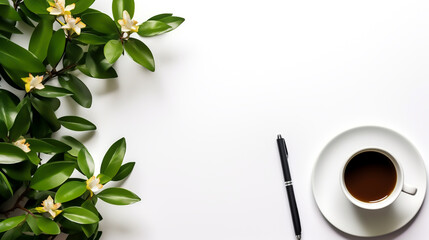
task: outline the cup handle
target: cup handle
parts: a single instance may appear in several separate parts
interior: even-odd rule
[[[404,192],[411,195],[415,195],[417,192],[417,188],[409,186],[405,184],[404,183],[402,190]]]

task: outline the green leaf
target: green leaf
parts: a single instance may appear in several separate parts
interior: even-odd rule
[[[10,39],[12,35],[12,33],[7,32],[0,29],[0,37],[4,37],[5,38]]]
[[[54,154],[47,162],[47,163],[63,161],[70,161],[74,162],[77,160],[75,159],[71,159],[67,157],[66,156],[67,153],[57,153],[59,154]]]
[[[66,66],[71,66],[72,64],[76,64],[81,60],[84,55],[82,48],[75,44],[69,43],[66,48],[66,49],[63,61],[63,65]]]
[[[18,104],[16,108],[17,111],[19,111],[22,109],[20,108],[26,107],[30,112],[31,110],[31,104],[29,98],[30,97],[25,96]]]
[[[86,14],[93,13],[97,13],[102,12],[93,8],[88,8],[88,9],[81,13],[81,16]]]
[[[116,175],[121,166],[126,150],[126,143],[124,138],[122,138],[117,141],[109,148],[104,157],[101,166],[100,173],[112,178]]]
[[[39,166],[40,161],[41,161],[39,157],[38,158],[38,154],[34,151],[31,151],[27,153],[27,155],[31,163],[37,166],[38,164]]]
[[[14,123],[11,128],[9,134],[9,139],[13,141],[17,140],[20,136],[25,136],[28,131],[30,127],[30,113],[27,106],[21,108],[16,117]]]
[[[123,47],[121,41],[119,40],[110,40],[104,47],[104,55],[106,58],[108,62],[113,64],[121,55],[123,51]]]
[[[36,98],[41,100],[50,106],[53,111],[59,110],[57,109],[59,108],[61,103],[59,99],[57,98],[50,98],[40,97],[36,97]]]
[[[41,61],[37,57],[27,50],[14,43],[9,40],[4,38],[0,38],[0,63],[5,67],[12,69],[16,69],[29,72],[45,72],[45,67]]]
[[[95,165],[92,157],[86,148],[82,148],[79,152],[78,155],[77,160],[79,168],[87,178],[91,178],[94,174]]]
[[[3,120],[0,119],[0,138],[4,138],[3,139],[7,137],[8,135],[8,130],[6,125]]]
[[[37,25],[33,32],[30,39],[29,46],[29,50],[42,61],[47,57],[48,51],[49,46],[53,31],[53,22],[54,20],[50,18],[43,18],[41,22]]]
[[[30,144],[31,150],[31,151],[35,152],[44,153],[52,153],[54,148],[55,148],[54,146],[39,139],[34,138],[34,139],[29,138],[25,140],[27,141],[26,142]]]
[[[70,96],[74,94],[70,91],[64,88],[55,87],[53,86],[45,85],[45,88],[44,88],[40,90],[35,90],[34,93],[40,96],[48,98],[54,98],[59,97]]]
[[[21,162],[27,159],[27,155],[20,148],[9,143],[0,143],[0,164],[13,164]]]
[[[7,97],[12,103],[14,107],[13,107],[14,109],[16,105],[17,106],[20,102],[19,98],[12,93],[4,89],[1,89],[0,87],[0,96],[3,95]],[[15,117],[17,113],[16,111],[14,116],[13,114],[13,117]]]
[[[0,197],[1,195],[4,199],[8,199],[13,195],[13,191],[11,186],[6,176],[0,171]]]
[[[97,231],[98,227],[98,223],[94,223],[96,224],[90,224],[82,225],[82,229],[86,236],[89,237],[91,236]],[[91,211],[98,216],[99,216],[100,220],[102,219],[95,206],[92,200],[90,199],[88,199],[81,205],[82,207],[87,209]],[[96,199],[96,197],[93,198]]]
[[[95,208],[95,204],[93,200],[98,198],[94,197],[93,199],[89,199],[85,200],[86,201],[82,203],[81,207],[85,208],[91,211],[95,214],[100,217],[100,221],[101,219],[101,217],[96,207]]]
[[[57,131],[61,126],[50,103],[51,102],[44,101],[31,96],[30,100],[31,100],[32,105],[36,110],[36,111],[40,113],[41,117],[45,120],[46,120],[50,127],[53,131]]]
[[[171,13],[166,13],[162,14],[159,14],[152,17],[147,20],[158,20],[168,17],[173,16],[173,14]]]
[[[19,9],[20,10],[24,13],[23,14],[28,17],[34,21],[39,22],[41,20],[40,16],[39,16],[36,14],[32,12],[27,8],[25,4],[20,4]],[[33,26],[34,28],[34,25]]]
[[[38,14],[48,14],[50,13],[46,10],[49,6],[48,2],[45,0],[24,0],[24,3],[27,8],[32,12]]]
[[[112,64],[108,62],[108,60],[104,57],[103,48],[102,46],[90,46],[87,53],[85,62],[86,66],[87,67],[91,77],[98,78],[113,78],[117,77],[117,75],[116,71],[112,68]]]
[[[14,228],[24,221],[25,221],[26,217],[25,215],[20,215],[22,216],[17,216],[8,218],[0,222],[0,233],[11,229]]]
[[[112,177],[108,176],[104,174],[101,173],[97,175],[97,178],[100,178],[100,184],[104,184],[103,185],[107,183],[112,180]]]
[[[43,119],[37,111],[33,111],[33,119],[32,126],[38,126],[37,128],[33,128],[35,127],[30,128],[32,135],[36,138],[41,138],[50,137],[52,133],[52,131],[47,121]]]
[[[92,5],[95,0],[66,0],[66,5],[68,5],[74,3],[76,4],[74,9],[71,11],[73,15],[76,14],[78,14],[86,10]]]
[[[64,232],[67,232],[71,234],[69,236],[68,234],[67,240],[72,240],[70,239],[79,240],[88,240],[84,237],[76,238],[71,237],[73,236],[77,236],[74,234],[80,234],[78,235],[84,236],[81,229],[81,224],[78,224],[70,221],[61,216],[59,222],[61,225]]]
[[[119,34],[119,31],[114,21],[107,15],[103,13],[99,12],[91,12],[93,13],[88,13],[83,15],[82,18],[83,22],[88,26],[97,32],[111,35],[115,34]]]
[[[1,238],[1,240],[15,240],[19,238],[19,240],[33,240],[24,237],[20,237],[22,236],[23,228],[26,225],[21,224],[16,227],[5,232]],[[1,233],[0,235],[2,235]]]
[[[73,229],[73,232],[67,236],[67,240],[94,240],[92,239],[88,239],[82,231],[81,229],[81,225],[80,225],[73,223],[78,229]],[[70,222],[69,220],[68,222]]]
[[[35,152],[40,152],[49,154],[56,153],[61,153],[69,150],[71,148],[70,147],[64,144],[58,143],[59,142],[53,139],[42,139],[28,138],[27,141],[30,145],[30,149]]]
[[[81,131],[96,130],[96,126],[94,124],[87,120],[83,118],[76,116],[64,116],[58,119],[63,126],[71,130],[77,131]]]
[[[74,38],[80,42],[87,44],[96,45],[105,45],[108,40],[100,36],[93,34],[89,33],[85,33],[83,32],[76,38]]]
[[[117,174],[111,179],[114,181],[118,181],[122,180],[128,176],[129,176],[133,169],[135,165],[135,162],[130,162],[121,166]]]
[[[11,93],[6,90],[0,89],[0,102],[3,104],[0,104],[0,120],[1,120],[5,123],[7,128],[9,129],[13,126],[14,120],[17,114],[15,102],[12,99]]]
[[[27,195],[30,199],[33,199],[38,202],[35,204],[37,205],[37,203],[40,203],[40,204],[50,196],[52,197],[54,194],[54,192],[52,191],[36,191],[30,190]],[[29,204],[28,202],[27,204]],[[35,206],[37,207],[39,206]]]
[[[67,219],[73,222],[80,224],[91,224],[99,222],[99,219],[97,215],[91,211],[82,207],[68,207],[63,210],[63,216]]]
[[[57,187],[63,183],[69,178],[73,171],[75,167],[75,162],[68,162],[64,161],[62,162],[54,162],[45,164],[40,166],[36,171],[30,183],[30,187],[36,190],[48,190]]]
[[[128,205],[137,202],[141,200],[137,195],[128,190],[121,188],[109,188],[104,190],[97,194],[97,197],[106,202],[111,204],[118,205]]]
[[[36,221],[38,227],[43,233],[53,235],[57,235],[61,232],[59,227],[57,223],[52,220],[48,218],[42,217],[38,217],[37,216]]]
[[[123,11],[126,10],[129,14],[131,19],[133,18],[135,7],[134,0],[113,0],[112,3],[112,11],[114,18],[114,19],[117,23],[118,20],[123,18]]]
[[[20,90],[24,89],[24,85],[25,85],[21,78],[17,77],[19,78],[13,79],[11,76],[10,77],[8,72],[12,70],[7,71],[0,64],[0,76],[12,87],[16,89]]]
[[[39,228],[36,221],[36,217],[31,215],[27,215],[27,217],[26,221],[32,231],[35,235],[38,235],[42,233],[42,232]]]
[[[56,148],[51,149],[52,153],[63,153],[68,151],[72,149],[70,146],[58,140],[50,138],[44,138],[40,140],[42,140],[47,143],[48,143]]]
[[[86,108],[87,108],[91,107],[92,103],[92,97],[91,93],[84,83],[78,78],[73,75],[69,74],[65,75],[63,75],[59,77],[59,82],[62,87],[68,90],[73,93],[72,98],[80,105]]]
[[[21,18],[19,14],[15,10],[13,7],[4,5],[0,5],[0,16],[2,16],[4,18],[15,21],[21,21]]]
[[[139,27],[139,29],[138,34],[143,37],[149,37],[159,35],[169,31],[172,27],[165,23],[161,21],[153,20],[148,20],[150,21],[143,22]]]
[[[73,148],[67,152],[73,156],[78,156],[78,154],[82,148],[86,148],[83,144],[74,138],[70,136],[62,136],[63,140],[70,146]]]
[[[151,71],[155,71],[155,64],[153,56],[150,50],[144,43],[139,40],[134,38],[130,38],[129,40],[125,42],[124,46],[126,51],[134,61]]]
[[[5,20],[0,17],[0,30],[5,32],[10,33],[22,34],[22,33],[19,29],[15,27],[15,23],[13,20],[12,22],[8,21]]]
[[[172,27],[169,31],[171,31],[175,29],[182,24],[185,20],[185,19],[180,17],[174,16],[169,16],[158,20],[161,21],[167,24]]]
[[[100,240],[100,239],[102,235],[102,231],[98,231],[97,234],[95,234],[94,238],[90,239],[93,240]]]
[[[86,66],[88,65],[83,64],[78,66],[77,65],[77,70],[78,68],[80,72],[90,77],[93,77],[89,71],[88,67]],[[86,57],[85,56],[85,61],[86,61]],[[86,56],[87,54],[84,55]]]
[[[22,77],[29,77],[28,72],[24,72],[19,70],[6,68],[3,68],[3,69],[6,74],[5,80],[10,84],[12,82],[16,87],[17,85],[17,89],[21,90],[25,89],[25,84],[23,80],[22,81]],[[13,86],[12,84],[11,86]]]
[[[10,4],[8,0],[0,0],[0,5],[5,5],[9,6]]]
[[[62,56],[65,48],[66,40],[65,34],[63,30],[64,29],[60,29],[54,33],[50,41],[47,54],[47,58],[49,63],[52,67],[56,66],[61,59]]]
[[[29,26],[33,28],[35,27],[33,23],[30,19],[24,12],[22,9],[18,9],[18,13],[22,20],[24,22]],[[26,5],[22,5],[20,6],[24,6]]]
[[[31,172],[32,166],[31,162],[27,161],[23,161],[23,162],[12,164],[3,165],[0,167],[5,174],[12,179],[20,181],[27,181],[31,180]]]
[[[70,201],[81,196],[86,190],[86,184],[85,182],[77,181],[71,181],[65,183],[60,187],[56,193],[55,198],[55,202],[58,203],[62,203]]]
[[[14,105],[15,106],[16,106],[20,103],[20,99],[15,95],[13,93],[8,91],[4,89],[0,89],[0,93],[3,94],[7,95],[10,100],[11,100]],[[16,112],[15,115],[17,114]]]
[[[84,232],[85,236],[90,237],[98,230],[98,225],[99,227],[98,223],[94,223],[96,224],[86,224],[82,225],[82,231]]]

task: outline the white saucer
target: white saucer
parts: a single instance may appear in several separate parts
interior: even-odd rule
[[[416,149],[407,139],[395,132],[386,128],[371,126],[365,126],[352,129],[342,133],[329,142],[320,154],[313,170],[312,177],[312,189],[315,200],[321,212],[324,216],[333,226],[346,233],[357,236],[364,237],[369,237],[378,236],[390,233],[402,227],[406,224],[416,215],[420,208],[425,197],[427,183],[425,165],[422,158]],[[378,148],[383,149],[392,154],[402,166],[404,173],[404,182],[408,185],[418,188],[416,195],[412,196],[405,193],[401,193],[397,200],[392,205],[380,210],[365,210],[357,207],[350,202],[345,196],[341,189],[340,182],[340,175],[343,165],[351,155],[359,150],[366,148]]]

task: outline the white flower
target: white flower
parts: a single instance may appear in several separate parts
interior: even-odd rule
[[[64,17],[66,22],[67,23],[62,26],[62,29],[66,30],[70,30],[74,31],[77,35],[80,35],[81,31],[81,29],[86,27],[86,24],[83,23],[79,17],[75,18],[74,18],[70,15],[65,15]]]
[[[68,5],[65,8],[65,0],[56,0],[53,2],[49,2],[50,7],[46,9],[49,11],[51,15],[68,15],[72,14],[69,12],[75,8],[75,3]]]
[[[121,31],[124,32],[138,32],[139,26],[136,25],[138,22],[134,20],[131,19],[129,14],[125,9],[123,12],[123,19],[118,20],[118,24],[119,23],[121,27]]]
[[[58,209],[61,205],[61,203],[55,203],[55,205],[51,196],[48,196],[48,198],[42,202],[42,206],[44,207],[36,207],[35,209],[40,213],[48,212],[52,217],[53,218],[54,218],[62,212],[62,210],[58,210]]]
[[[29,148],[30,144],[28,143],[26,143],[26,139],[22,137],[20,137],[17,141],[13,142],[13,144],[21,149],[26,153],[30,152],[32,150]]]
[[[103,186],[104,185],[100,184],[100,178],[98,177],[92,176],[91,178],[86,181],[87,186],[86,187],[90,192],[92,198],[94,192],[96,192],[100,190]]]
[[[30,92],[33,88],[39,89],[39,90],[44,88],[44,85],[42,84],[43,78],[43,76],[38,76],[34,77],[30,72],[29,77],[21,78],[25,83],[25,88],[26,92]]]

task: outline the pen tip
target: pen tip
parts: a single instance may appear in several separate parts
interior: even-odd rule
[[[281,139],[282,138],[281,134],[279,134],[277,135],[278,139]]]
[[[301,239],[301,235],[296,235],[297,240],[300,240]]]

